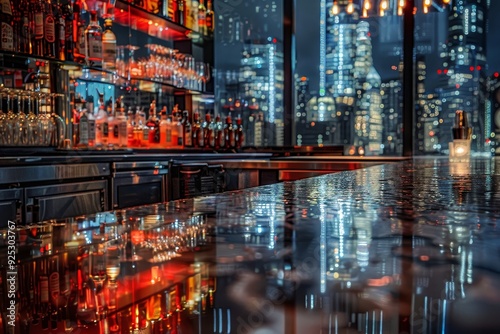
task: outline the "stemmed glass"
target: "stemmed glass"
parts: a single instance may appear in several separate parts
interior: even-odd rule
[[[3,90],[4,89],[0,90],[0,145],[6,145],[7,143],[6,137],[7,131],[6,117],[7,117],[6,113],[3,110]]]
[[[54,93],[50,95],[51,97],[51,114],[50,119],[51,117],[52,137],[51,141],[54,146],[58,147],[62,147],[64,141],[66,126],[62,117],[55,112],[56,108],[56,99],[61,95]]]
[[[39,134],[40,132],[38,118],[34,111],[34,105],[33,101],[34,95],[34,93],[27,94],[28,98],[28,103],[27,110],[28,108],[27,120],[27,135],[28,145],[33,146],[38,144]]]
[[[16,126],[17,122],[17,117],[13,111],[12,104],[12,93],[10,89],[6,89],[4,90],[7,101],[7,106],[8,110],[6,116],[6,132],[5,144],[11,146],[17,144]]]
[[[17,126],[18,124],[17,133],[17,144],[25,146],[28,144],[28,123],[27,116],[25,112],[25,97],[28,95],[24,93],[20,93],[17,97],[17,102],[18,106],[17,111],[18,112],[17,117]]]

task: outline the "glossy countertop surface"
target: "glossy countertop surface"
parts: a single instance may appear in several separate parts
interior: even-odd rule
[[[186,266],[186,276],[192,275],[193,265],[205,267],[195,298],[186,291],[192,310],[177,331],[168,326],[161,332],[170,333],[434,333],[500,333],[500,159],[473,159],[468,163],[451,163],[445,158],[416,158],[411,160],[203,197],[100,214],[68,223],[65,242],[53,240],[52,253],[63,251],[70,239],[74,242],[77,234],[82,240],[81,245],[114,233],[118,240],[138,229],[147,236],[135,244],[146,272],[152,263],[159,263],[161,281],[166,289],[175,275],[184,275],[173,265]],[[143,279],[140,272],[132,272],[122,265],[119,282],[123,295],[130,293],[125,286],[135,277],[137,285]],[[182,238],[176,246],[161,236],[166,226]],[[79,333],[100,332],[86,327],[77,329]],[[109,234],[105,225],[116,226]],[[211,302],[202,302],[208,293]],[[122,326],[122,333],[132,332]]]

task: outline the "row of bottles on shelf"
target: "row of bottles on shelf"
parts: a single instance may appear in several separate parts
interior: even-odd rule
[[[28,54],[34,56],[53,58],[63,61],[73,61],[79,63],[85,63],[95,66],[103,64],[113,64],[117,55],[116,48],[116,37],[112,30],[112,15],[106,15],[103,30],[99,23],[97,10],[88,8],[87,2],[83,0],[50,0],[46,1],[36,0],[22,0],[18,1],[2,0],[0,8],[0,18],[2,23],[0,27],[0,50]],[[213,22],[213,14],[209,0],[207,10],[203,2],[192,1],[191,5],[184,7],[185,0],[180,1],[168,1],[179,5],[168,4],[168,8],[172,7],[172,13],[188,12],[180,8],[191,8],[189,12],[195,12],[198,18],[184,21],[185,14],[180,15],[178,20],[180,24],[196,21],[196,25],[189,23],[189,28],[203,32],[212,30],[212,23],[208,29],[206,22]]]
[[[187,28],[205,35],[212,35],[214,28],[214,14],[211,0],[130,0],[129,2],[152,13],[160,15]]]
[[[244,132],[242,120],[239,116],[234,124],[231,115],[227,115],[224,120],[218,114],[213,119],[211,113],[207,112],[203,121],[200,112],[193,112],[191,118],[188,110],[181,111],[175,104],[170,115],[164,105],[159,113],[154,99],[150,105],[148,114],[141,108],[137,106],[135,113],[132,107],[128,108],[127,114],[125,114],[125,107],[119,98],[114,105],[109,103],[105,106],[103,94],[99,94],[99,104],[95,111],[91,100],[84,103],[81,99],[75,105],[73,121],[74,129],[74,146],[82,148],[112,149],[123,148],[165,148],[234,149],[241,148],[244,143]]]

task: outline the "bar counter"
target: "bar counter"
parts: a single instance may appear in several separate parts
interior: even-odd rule
[[[470,163],[449,163],[448,158],[415,158],[410,160],[190,199],[132,208],[18,228],[17,270],[19,281],[17,329],[21,333],[41,333],[46,326],[53,333],[431,333],[500,333],[500,325],[500,164],[500,159],[472,159]],[[37,281],[49,271],[60,272],[60,294],[55,300],[51,287],[50,302],[41,302]],[[3,326],[8,320],[4,308]]]

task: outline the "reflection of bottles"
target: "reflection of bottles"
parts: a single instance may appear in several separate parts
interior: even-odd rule
[[[116,36],[112,30],[112,18],[106,18],[104,25],[105,29],[102,35],[102,65],[103,69],[111,71],[116,71],[116,62],[117,50],[116,46],[117,42],[116,40]]]
[[[41,269],[39,278],[40,308],[41,315],[42,321],[42,329],[48,329],[49,323],[48,325],[49,318],[48,320],[49,314],[49,279],[47,275],[47,266],[45,260],[41,260],[40,263]]]

